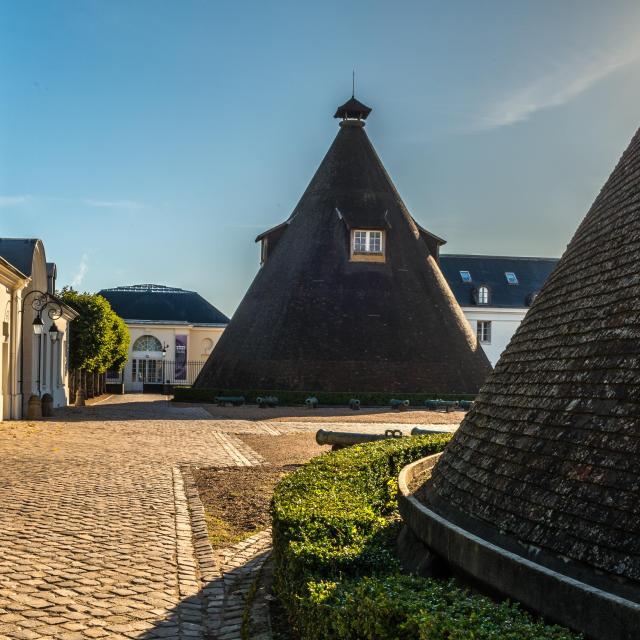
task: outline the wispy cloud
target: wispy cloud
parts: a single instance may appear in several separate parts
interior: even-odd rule
[[[139,209],[144,206],[142,203],[130,200],[109,200],[87,199],[83,199],[82,203],[88,206],[100,208],[119,209]]]
[[[72,280],[71,285],[72,287],[76,288],[81,285],[88,270],[88,255],[84,252],[81,258],[80,263]]]
[[[19,205],[24,204],[30,200],[32,196],[26,195],[19,195],[17,196],[0,196],[0,207],[7,207]]]
[[[538,111],[563,105],[584,92],[598,82],[616,71],[640,58],[640,43],[635,42],[613,51],[601,51],[587,55],[560,66],[529,84],[503,96],[494,102],[471,126],[471,130],[482,131],[510,125],[528,120]]]

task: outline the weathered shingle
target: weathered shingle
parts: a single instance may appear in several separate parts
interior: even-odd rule
[[[539,549],[541,559],[562,558],[565,572],[599,579],[610,576],[615,589],[623,585],[637,596],[640,574],[640,131],[627,149],[481,391],[473,411],[467,416],[420,495],[436,509],[473,530],[488,532],[503,543]]]

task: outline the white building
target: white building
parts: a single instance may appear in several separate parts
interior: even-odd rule
[[[125,322],[129,330],[131,339],[128,359],[122,377],[125,391],[137,392],[148,391],[158,391],[166,384],[171,385],[192,384],[230,320],[216,308],[195,292],[155,284],[142,284],[105,289],[98,293],[108,300],[114,310]],[[111,374],[107,382],[116,379]]]
[[[557,263],[558,259],[531,257],[510,257],[450,254],[440,256],[440,267],[447,281],[492,365],[496,364],[501,354],[508,344],[538,292]]]
[[[68,370],[69,324],[78,314],[55,296],[56,267],[54,263],[47,263],[43,243],[37,239],[0,238],[0,311],[2,315],[0,378],[2,389],[0,396],[0,419],[17,419],[26,415],[27,402],[33,395],[40,399],[50,396],[53,407],[67,406],[69,399]]]

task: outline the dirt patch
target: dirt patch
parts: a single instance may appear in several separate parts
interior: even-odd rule
[[[405,411],[395,411],[385,407],[364,407],[357,411],[341,407],[320,407],[314,410],[303,407],[281,407],[261,409],[254,405],[246,405],[238,407],[221,407],[214,404],[199,404],[194,406],[200,406],[210,413],[214,418],[222,420],[243,420],[267,422],[271,421],[284,422],[316,422],[391,423],[423,425],[428,424],[459,424],[466,414],[458,411],[447,413],[419,408],[415,408]]]
[[[321,447],[315,443],[315,436],[311,433],[277,436],[241,436],[243,440],[271,464],[249,467],[213,468],[194,469],[193,474],[205,511],[210,541],[214,548],[225,548],[266,528],[271,525],[270,503],[275,487],[282,477],[313,457],[331,449],[326,446]]]
[[[315,433],[305,432],[304,433],[276,436],[255,435],[245,434],[239,436],[246,444],[265,458],[269,463],[279,466],[304,464],[313,457],[331,450],[331,447],[326,445],[320,446],[315,442]]]

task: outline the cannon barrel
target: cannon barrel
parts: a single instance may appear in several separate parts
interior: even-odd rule
[[[220,406],[225,406],[226,404],[230,404],[234,406],[239,406],[245,403],[245,396],[216,396],[215,399],[216,403]]]
[[[359,410],[360,408],[360,400],[356,398],[351,398],[349,401],[349,407],[353,410]]]
[[[424,404],[427,409],[432,410],[442,410],[446,412],[453,411],[459,408],[459,405],[457,401],[450,401],[437,399],[435,400],[426,400]]]
[[[434,430],[426,429],[419,427],[414,427],[411,431],[411,436],[422,435],[427,435],[440,434],[451,433],[450,431],[440,430]]]
[[[277,406],[279,402],[278,398],[274,396],[265,396],[263,397],[257,397],[256,400],[257,405],[261,408],[271,407],[272,408]]]
[[[305,405],[308,407],[313,408],[317,408],[318,404],[318,398],[314,396],[310,396],[312,397],[307,397],[305,400]]]
[[[342,432],[328,431],[320,428],[316,433],[316,442],[320,445],[333,445],[334,449],[370,442],[393,438],[398,438],[403,436],[401,430],[394,430],[390,429],[386,430],[384,434],[374,434],[351,432]]]

